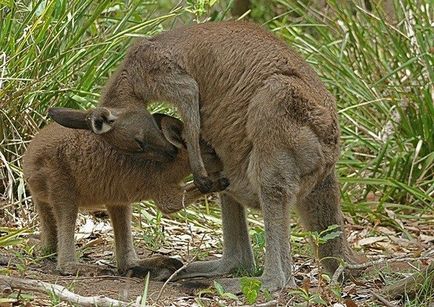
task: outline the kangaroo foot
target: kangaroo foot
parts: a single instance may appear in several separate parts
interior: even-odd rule
[[[180,272],[178,274],[175,278],[176,280],[183,279],[198,277],[214,277],[219,276],[226,275],[230,273],[238,271],[243,272],[253,272],[254,268],[254,263],[247,262],[245,263],[241,263],[237,261],[231,261],[230,258],[223,258],[218,260],[202,261],[193,262]]]
[[[159,281],[163,281],[168,279],[174,272],[182,267],[183,263],[177,259],[164,256],[157,256],[155,257],[138,260],[133,264],[126,269],[121,271],[126,275],[133,277],[144,277],[149,273],[151,279]]]

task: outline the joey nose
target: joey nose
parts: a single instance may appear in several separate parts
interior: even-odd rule
[[[176,147],[174,146],[173,146],[168,150],[166,151],[166,155],[171,159],[175,159],[177,155],[178,151]]]
[[[135,140],[139,147],[140,147],[141,151],[145,151],[148,147],[148,145],[143,140],[136,138]]]

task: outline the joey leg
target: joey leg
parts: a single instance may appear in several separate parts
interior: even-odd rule
[[[159,256],[141,260],[137,256],[133,244],[131,225],[131,218],[132,214],[130,205],[120,205],[118,206],[111,206],[107,208],[113,225],[114,230],[117,267],[119,272],[125,274],[127,273],[133,276],[142,277],[150,273],[150,277],[155,280],[165,280],[178,269],[183,265],[179,260],[163,256]]]
[[[178,274],[177,279],[197,277],[209,277],[223,275],[238,270],[252,272],[255,267],[255,263],[248,233],[245,209],[240,204],[227,194],[220,194],[221,200],[223,231],[223,255],[221,259],[216,260],[192,262],[182,273]]]
[[[77,272],[75,250],[75,244],[74,237],[76,221],[78,212],[78,208],[75,203],[72,202],[63,204],[58,202],[53,205],[54,214],[57,224],[57,233],[58,231],[57,240],[58,243],[57,248],[57,270],[64,274],[68,274],[75,275]]]
[[[117,206],[108,206],[107,208],[112,224],[114,232],[115,242],[115,250],[116,262],[119,272],[124,273],[131,267],[137,263],[138,259],[137,255],[134,248],[133,243],[131,225],[131,219],[132,211],[130,205],[121,205]]]
[[[333,273],[338,267],[341,259],[351,264],[363,262],[364,258],[355,254],[349,245],[347,241],[345,232],[342,212],[340,207],[338,182],[334,173],[331,173],[319,184],[314,189],[314,190],[303,199],[299,201],[296,207],[303,225],[307,230],[320,232],[332,225],[339,225],[341,233],[338,237],[319,246],[318,251],[319,257],[323,266],[328,272]]]
[[[35,198],[34,203],[39,216],[40,224],[40,230],[41,248],[44,255],[48,255],[56,252],[57,248],[57,229],[55,221],[55,217],[53,213],[52,207],[47,203],[39,200]]]

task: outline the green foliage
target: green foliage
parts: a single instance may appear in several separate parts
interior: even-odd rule
[[[161,222],[163,217],[162,213],[149,205],[149,203],[145,204],[141,203],[137,208],[139,209],[140,222],[138,231],[142,234],[143,241],[147,247],[152,250],[158,250],[164,243],[166,239],[163,226]]]
[[[50,300],[51,306],[57,306],[61,304],[61,300],[58,294],[57,294],[53,291],[51,291],[47,294],[49,294],[49,298]]]
[[[23,239],[19,236],[27,232],[30,229],[20,229],[18,230],[4,227],[0,227],[0,235],[1,233],[0,242],[0,247],[4,248],[12,246],[17,245],[23,242]]]
[[[246,277],[242,277],[240,281],[241,285],[241,290],[248,304],[252,304],[256,303],[261,287],[262,284],[260,280],[256,278]]]
[[[289,1],[281,0],[262,13],[255,12],[259,16],[269,16],[270,11],[278,10],[284,13],[267,22],[267,26],[301,52],[317,71],[329,89],[337,98],[342,134],[342,153],[338,168],[342,184],[342,191],[345,208],[353,213],[358,209],[372,212],[371,205],[376,204],[378,209],[377,214],[381,214],[384,207],[391,203],[408,204],[423,211],[432,209],[434,186],[434,109],[431,91],[434,77],[431,43],[432,39],[431,20],[432,4],[407,0],[395,2],[395,21],[385,17],[384,13],[375,9],[371,12],[359,5],[340,5],[330,0],[328,10],[316,10],[305,1]],[[379,196],[377,201],[365,201],[369,192]],[[357,209],[352,206],[353,202],[361,202]]]
[[[226,299],[238,301],[238,297],[234,294],[229,292],[226,292],[222,285],[220,284],[216,281],[214,281],[214,287],[217,293],[221,298]]]
[[[418,291],[410,295],[406,293],[404,298],[405,306],[413,307],[424,306],[431,306],[434,302],[434,270],[429,272],[419,273],[424,274],[424,278],[422,284],[417,285]]]
[[[252,242],[252,246],[255,259],[255,263],[262,263],[263,261],[264,256],[265,252],[265,232],[263,228],[261,227],[254,227],[254,228],[250,230],[250,234]],[[255,271],[254,273],[253,271],[253,276],[258,276],[262,275],[263,270],[263,266],[256,266]],[[245,275],[245,272],[240,272],[244,274],[241,275]]]
[[[320,232],[314,231],[309,232],[305,232],[304,234],[311,239],[313,243],[317,246],[324,244],[331,240],[332,240],[340,236],[342,232],[339,225],[330,225],[328,228]]]
[[[186,11],[196,16],[196,17],[200,17],[209,13],[210,9],[216,4],[217,0],[187,0],[186,2],[187,4],[185,8]]]
[[[294,306],[304,306],[312,304],[324,306],[328,305],[327,304],[327,302],[322,298],[320,294],[316,293],[312,293],[302,288],[300,288],[289,292],[293,295],[300,298],[305,303],[303,304],[299,304]]]

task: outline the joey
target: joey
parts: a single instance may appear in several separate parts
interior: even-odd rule
[[[182,136],[183,124],[178,119],[162,114],[149,115],[143,108],[135,109],[119,109],[98,108],[102,121],[98,122],[89,120],[90,112],[78,111],[73,113],[63,109],[51,109],[50,114],[61,119],[64,126],[73,125],[82,129],[68,129],[56,123],[49,124],[40,131],[31,142],[23,158],[24,174],[38,212],[40,221],[42,247],[47,253],[57,252],[57,269],[63,274],[72,274],[88,269],[77,262],[75,257],[74,234],[78,210],[103,208],[107,209],[114,228],[117,266],[119,272],[126,273],[130,271],[135,275],[141,275],[150,272],[152,278],[160,280],[168,277],[183,264],[179,260],[167,257],[155,257],[141,260],[137,257],[133,244],[131,230],[131,203],[143,200],[154,200],[158,208],[167,214],[179,210],[203,194],[193,185],[183,185],[183,180],[191,171],[187,153]],[[222,166],[212,149],[203,142],[202,146],[209,173],[219,177]],[[88,130],[98,131],[98,135]],[[148,134],[151,129],[155,134]]]

